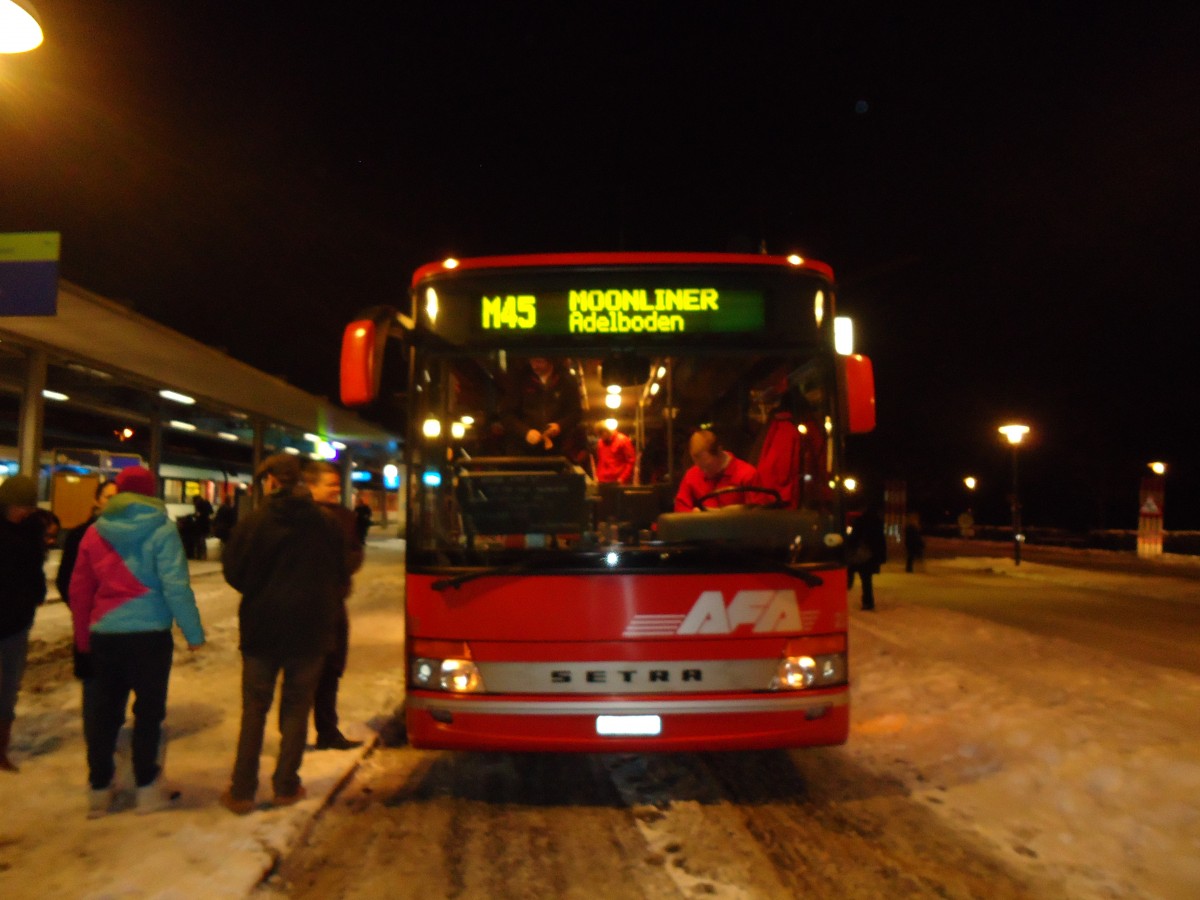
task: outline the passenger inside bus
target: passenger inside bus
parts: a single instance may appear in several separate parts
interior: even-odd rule
[[[519,455],[577,455],[582,449],[578,434],[581,416],[579,383],[566,366],[544,357],[536,357],[518,363],[510,375],[508,388],[505,392],[500,418],[511,453]]]

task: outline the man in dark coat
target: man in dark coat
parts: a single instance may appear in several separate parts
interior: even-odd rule
[[[280,672],[283,676],[280,697],[280,748],[273,777],[274,805],[291,805],[306,796],[299,776],[314,693],[324,659],[333,647],[337,613],[349,577],[342,533],[337,524],[317,506],[301,483],[301,466],[295,455],[277,454],[267,458],[257,471],[266,495],[264,502],[236,525],[222,561],[226,581],[242,594],[239,617],[243,661],[241,726],[231,786],[220,801],[233,812],[242,815],[253,810],[265,723]]]
[[[0,770],[16,772],[17,768],[7,756],[15,715],[15,707],[27,659],[28,639],[37,607],[43,603],[46,595],[46,584],[43,567],[46,551],[41,524],[33,515],[37,508],[37,483],[31,476],[15,475],[0,483]]]
[[[532,455],[568,455],[572,449],[571,444],[578,440],[578,429],[582,412],[579,384],[569,371],[547,358],[532,358],[525,367],[517,366],[502,407],[502,421],[505,433],[511,445],[511,452]]]
[[[313,720],[316,733],[316,750],[335,749],[339,750],[354,749],[363,742],[346,738],[340,731],[337,710],[337,698],[340,679],[344,673],[348,655],[349,619],[346,604],[352,586],[349,578],[344,587],[334,631],[335,646],[325,658],[315,692],[313,708]],[[338,468],[329,462],[313,461],[304,466],[304,478],[313,499],[323,511],[337,523],[344,537],[348,573],[353,574],[361,567],[364,556],[364,548],[358,539],[356,514],[341,504],[342,476]]]
[[[879,573],[887,557],[887,548],[883,522],[874,504],[870,504],[852,525],[846,541],[848,578],[848,590],[853,588],[855,575],[861,576],[862,585],[862,610],[873,611],[875,607],[873,589],[873,576]]]

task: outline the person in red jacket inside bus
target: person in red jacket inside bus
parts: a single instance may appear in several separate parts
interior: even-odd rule
[[[601,483],[631,484],[636,458],[636,452],[632,441],[628,436],[603,422],[598,422],[595,428],[598,438],[596,446],[596,480]]]
[[[756,485],[758,478],[757,471],[754,466],[736,457],[722,447],[716,435],[711,431],[702,429],[693,433],[689,440],[689,452],[694,464],[684,475],[673,506],[677,513],[701,508],[697,501],[702,497],[723,488]],[[704,501],[704,508],[750,503],[746,497],[754,495],[736,491],[732,491]]]

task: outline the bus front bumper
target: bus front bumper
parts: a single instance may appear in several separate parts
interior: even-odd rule
[[[406,723],[410,745],[419,748],[532,752],[638,752],[761,749],[844,744],[849,730],[849,689],[842,687],[804,693],[653,697],[640,696],[635,700],[607,697],[565,700],[561,697],[464,695],[452,697],[440,692],[409,691],[406,703]]]

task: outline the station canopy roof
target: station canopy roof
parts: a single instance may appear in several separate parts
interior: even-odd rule
[[[252,440],[255,422],[263,426],[268,452],[307,434],[349,445],[353,452],[377,454],[384,448],[395,448],[397,436],[324,398],[313,395],[133,311],[127,307],[60,280],[56,316],[0,316],[0,386],[10,392],[24,389],[18,357],[26,346],[45,350],[50,364],[46,388],[69,398],[62,405],[144,424],[157,408],[165,426],[175,419],[194,426],[200,434],[244,444]],[[193,405],[180,405],[159,396],[164,389],[195,399]]]

